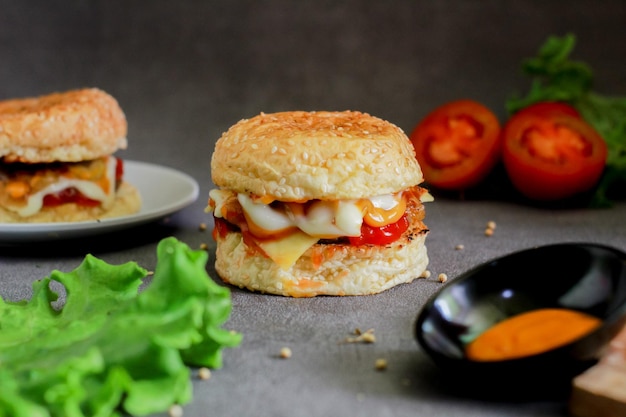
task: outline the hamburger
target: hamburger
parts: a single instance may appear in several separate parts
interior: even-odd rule
[[[297,297],[310,297],[318,295],[356,295],[375,294],[402,283],[407,283],[420,276],[428,264],[425,240],[428,230],[423,221],[425,214],[423,203],[431,197],[419,184],[424,180],[412,146],[402,130],[391,123],[361,112],[314,112],[294,111],[260,115],[237,122],[217,140],[211,161],[211,174],[215,189],[210,190],[207,211],[213,213],[215,224],[212,235],[216,241],[216,272],[226,283],[258,292]]]
[[[0,223],[75,222],[127,215],[139,211],[141,200],[138,190],[123,180],[123,161],[113,156],[114,152],[127,146],[127,122],[123,112],[115,99],[101,90],[92,88],[50,94],[38,97],[15,99],[0,101]]]

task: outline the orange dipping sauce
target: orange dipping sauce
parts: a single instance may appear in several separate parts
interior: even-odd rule
[[[480,361],[493,361],[514,359],[541,353],[566,344],[592,331],[601,324],[601,320],[590,315],[572,310],[553,308],[535,310],[523,313],[498,323],[481,334],[466,347],[466,354],[469,359]]]

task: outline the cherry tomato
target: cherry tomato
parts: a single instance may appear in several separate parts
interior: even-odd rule
[[[582,117],[576,108],[564,102],[539,102],[519,110],[514,115],[518,117],[525,114],[536,114],[548,117],[552,115],[559,114],[563,114],[571,116],[577,118],[582,118]]]
[[[364,221],[361,228],[361,236],[357,237],[349,237],[350,244],[357,246],[366,244],[379,245],[384,245],[392,243],[399,239],[408,228],[409,224],[407,217],[404,215],[396,222],[380,227],[369,226]]]
[[[472,100],[458,100],[446,104],[437,108],[425,117],[415,128],[410,136],[415,152],[426,182],[436,188],[447,190],[463,190],[476,185],[485,178],[500,158],[500,138],[501,126],[495,114],[482,104]]]
[[[521,111],[510,118],[503,130],[503,162],[510,179],[519,192],[530,199],[541,201],[554,201],[568,198],[591,189],[596,184],[603,172],[607,156],[607,146],[602,137],[587,123],[581,118],[562,113],[543,114]]]
[[[75,203],[82,206],[94,207],[100,205],[100,201],[91,199],[83,195],[80,191],[75,188],[71,187],[54,194],[49,194],[44,197],[43,201],[43,205],[47,207],[52,207],[68,203]]]

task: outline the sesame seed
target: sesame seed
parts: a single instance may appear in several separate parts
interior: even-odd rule
[[[344,339],[342,343],[361,343],[370,344],[376,342],[376,338],[374,334],[374,329],[370,329],[364,332],[363,332],[358,328],[356,328],[353,334],[356,336],[351,336]]]
[[[464,249],[464,245],[463,244],[459,244],[455,246],[455,249],[458,250],[462,250]]]
[[[375,369],[379,371],[381,371],[386,370],[388,365],[387,360],[383,358],[380,358],[375,361]]]
[[[448,278],[446,274],[444,273],[440,273],[438,276],[438,280],[442,283],[446,282]]]
[[[169,407],[168,414],[170,417],[182,417],[183,415],[183,409],[180,405],[176,404],[175,404]]]
[[[368,343],[375,343],[376,339],[374,334],[372,334],[374,333],[369,331],[364,333],[359,337],[361,338],[363,342]]]
[[[487,228],[491,229],[495,229],[496,227],[496,223],[494,221],[491,221],[487,222]]]
[[[198,371],[198,377],[202,380],[206,380],[210,379],[211,375],[211,373],[210,369],[205,367],[201,367]]]
[[[284,347],[280,349],[279,356],[280,358],[285,359],[291,358],[292,354],[292,352],[290,348],[288,347]]]
[[[486,228],[484,232],[485,236],[489,237],[493,235],[494,231],[494,229],[490,228]]]
[[[207,227],[206,223],[200,223],[199,228],[200,231],[204,231],[208,228]]]

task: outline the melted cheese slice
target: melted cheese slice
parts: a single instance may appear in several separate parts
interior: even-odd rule
[[[310,247],[317,243],[319,239],[300,231],[297,231],[279,239],[275,239],[259,241],[257,243],[269,258],[284,270],[288,270]]]

